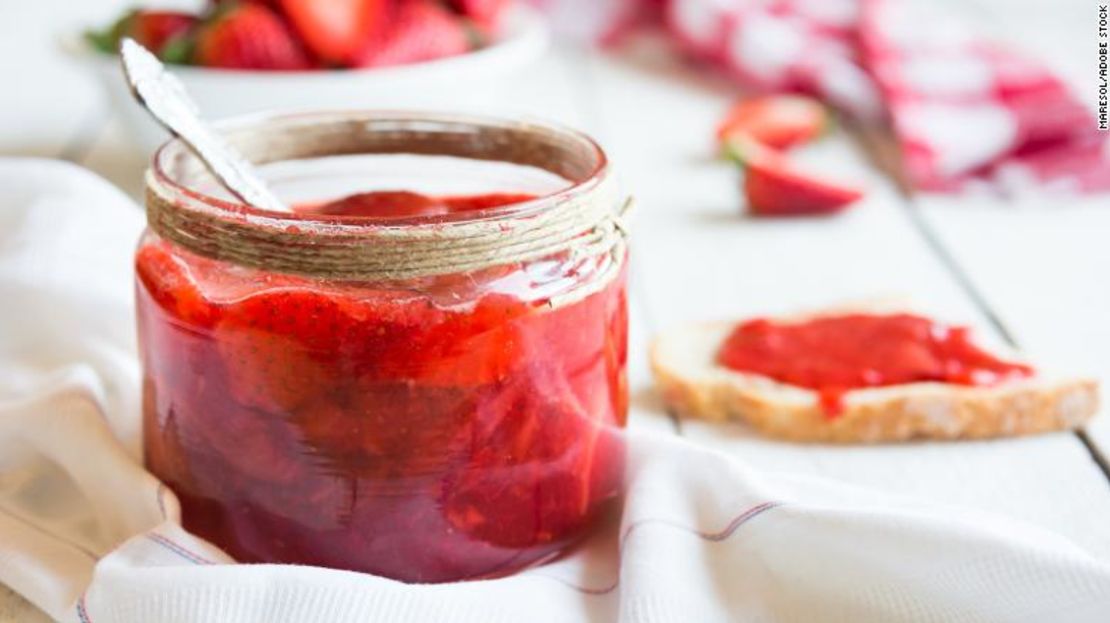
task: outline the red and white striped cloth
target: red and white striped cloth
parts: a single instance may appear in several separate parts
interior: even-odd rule
[[[1031,187],[1074,192],[1110,191],[1110,160],[1105,133],[1099,135],[1093,116],[1059,78],[1041,64],[977,34],[965,23],[930,7],[924,0],[663,0],[663,13],[667,28],[689,54],[728,69],[743,86],[760,91],[806,92],[862,120],[890,119],[901,145],[905,172],[911,184],[922,190],[952,191],[986,183],[1011,194]],[[581,0],[533,0],[553,8],[577,3],[578,9],[553,13],[563,23],[579,23],[577,32],[598,41],[608,41],[660,5],[659,0],[593,0],[588,11]]]

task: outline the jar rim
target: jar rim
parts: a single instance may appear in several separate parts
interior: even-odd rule
[[[535,166],[560,175],[571,185],[534,199],[484,210],[402,218],[367,218],[274,212],[212,196],[175,179],[192,180],[192,175],[211,176],[198,157],[178,138],[160,148],[146,177],[147,226],[161,237],[201,255],[252,267],[335,279],[398,280],[474,270],[568,253],[574,256],[621,255],[627,230],[622,222],[631,200],[622,201],[603,150],[585,134],[549,123],[441,113],[378,111],[336,111],[292,114],[263,114],[230,120],[220,125],[224,136],[252,160],[262,163],[354,154],[403,154],[462,157]]]
[[[182,158],[194,161],[193,166],[203,167],[201,161],[179,137],[173,137],[157,148],[152,157],[147,180],[148,187],[155,183],[170,191],[174,199],[189,203],[180,207],[244,217],[259,226],[295,227],[340,229],[353,234],[359,229],[373,229],[431,225],[444,226],[513,217],[527,217],[561,201],[590,191],[608,177],[610,169],[607,155],[596,141],[584,133],[558,123],[528,119],[515,119],[481,115],[416,111],[384,110],[334,110],[287,113],[264,112],[232,117],[211,124],[224,136],[258,131],[271,127],[310,125],[346,120],[385,126],[392,124],[435,125],[501,130],[519,134],[542,133],[573,142],[594,159],[586,173],[556,191],[527,200],[476,210],[436,215],[417,215],[406,217],[369,217],[269,211],[242,202],[215,197],[178,180],[169,169],[171,163]],[[350,156],[362,153],[412,153],[398,150],[389,152],[346,152]],[[276,162],[292,158],[276,158],[262,162]],[[423,153],[427,155],[466,155]],[[316,155],[339,155],[324,152]],[[250,154],[244,154],[253,162]]]

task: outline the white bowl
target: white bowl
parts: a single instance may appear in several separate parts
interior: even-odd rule
[[[173,73],[180,78],[207,118],[213,120],[260,111],[283,112],[310,110],[382,108],[442,111],[484,111],[498,101],[499,93],[514,74],[543,54],[548,42],[548,34],[540,14],[527,6],[517,6],[505,19],[499,36],[487,47],[466,54],[430,61],[384,68],[308,71],[252,71],[213,69],[191,66],[172,66]],[[103,53],[82,42],[69,45],[98,75],[113,106],[124,120],[138,146],[150,152],[168,138],[168,134],[131,98],[116,56]]]

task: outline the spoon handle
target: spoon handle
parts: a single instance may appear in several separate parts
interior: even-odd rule
[[[187,93],[183,84],[149,51],[132,39],[126,38],[121,42],[120,56],[126,78],[135,99],[164,127],[187,144],[200,158],[211,172],[233,194],[245,203],[270,211],[289,212],[289,208],[274,195],[260,178],[250,163],[221,137],[210,129],[202,120],[197,106]]]

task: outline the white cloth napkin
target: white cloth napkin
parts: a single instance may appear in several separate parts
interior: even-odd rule
[[[108,184],[77,167],[52,161],[0,159],[0,579],[57,619],[87,623],[209,621],[239,622],[368,621],[536,622],[623,621],[1106,621],[1110,616],[1110,565],[1096,560],[1062,538],[1002,517],[911,502],[811,478],[761,475],[740,462],[671,437],[629,433],[630,467],[624,509],[573,555],[505,579],[440,585],[410,585],[363,574],[299,566],[235,564],[216,548],[180,529],[175,496],[139,466],[139,377],[133,338],[131,253],[143,223],[140,209]]]

